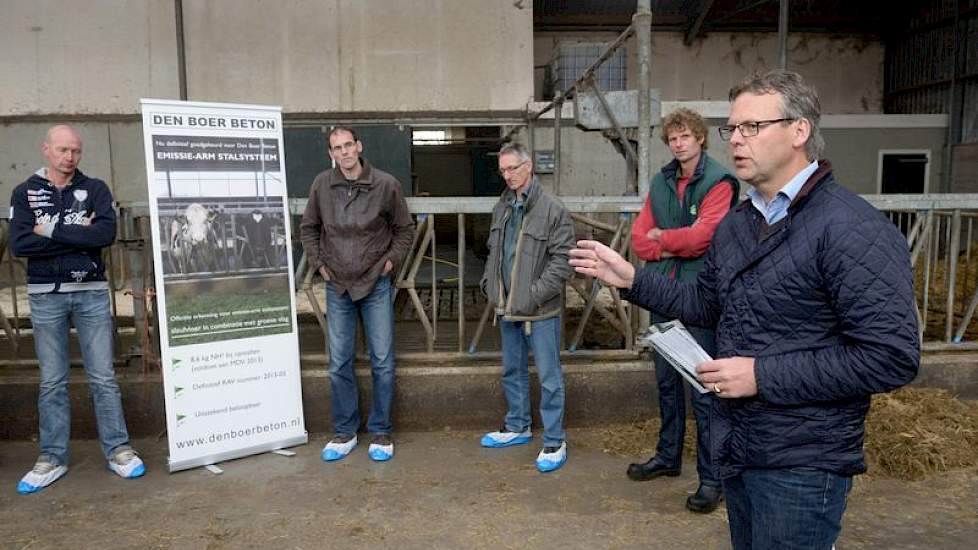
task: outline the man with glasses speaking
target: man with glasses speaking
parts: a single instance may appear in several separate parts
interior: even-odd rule
[[[695,325],[716,326],[717,357],[698,366],[698,379],[715,393],[711,419],[711,448],[714,467],[725,493],[734,549],[830,549],[838,536],[853,476],[867,471],[862,447],[871,394],[890,391],[911,381],[918,371],[920,351],[911,262],[905,238],[878,210],[837,183],[828,160],[821,160],[820,107],[815,91],[796,73],[777,70],[751,76],[730,91],[731,109],[728,124],[720,129],[721,138],[730,142],[736,177],[752,185],[748,200],[731,210],[717,229],[706,258],[704,270],[694,282],[677,281],[651,271],[640,272],[607,247],[594,241],[580,241],[570,260],[577,271],[626,290],[621,295],[636,304]]]
[[[499,151],[498,168],[507,186],[493,210],[488,244],[489,251],[481,286],[499,321],[503,359],[502,387],[509,407],[502,429],[484,435],[481,441],[483,447],[498,448],[529,443],[532,438],[528,364],[528,351],[532,349],[541,389],[540,414],[543,425],[543,447],[535,462],[540,473],[559,469],[566,462],[567,450],[563,428],[564,388],[560,358],[561,317],[565,284],[573,273],[567,259],[575,238],[573,222],[562,203],[545,191],[533,172],[533,164],[526,149],[520,144],[507,144]]]

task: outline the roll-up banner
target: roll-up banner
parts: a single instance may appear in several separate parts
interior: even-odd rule
[[[171,472],[308,442],[303,420],[290,229],[280,107],[142,99],[142,110],[161,348],[161,355]]]

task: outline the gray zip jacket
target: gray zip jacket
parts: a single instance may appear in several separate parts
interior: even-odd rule
[[[542,320],[560,315],[563,305],[563,293],[566,282],[574,272],[569,263],[569,251],[575,243],[574,225],[569,213],[560,200],[545,192],[535,176],[525,201],[525,213],[516,244],[511,274],[509,294],[505,293],[501,270],[505,228],[511,212],[510,204],[516,194],[507,188],[494,208],[488,242],[489,255],[481,282],[482,289],[498,315],[511,322]]]

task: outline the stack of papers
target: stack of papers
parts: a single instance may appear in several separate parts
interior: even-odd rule
[[[710,392],[696,379],[696,366],[712,359],[696,341],[682,323],[678,319],[668,322],[653,324],[639,340],[639,342],[651,347],[670,363],[688,383],[701,394]]]

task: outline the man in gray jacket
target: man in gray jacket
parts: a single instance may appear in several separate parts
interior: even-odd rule
[[[406,258],[413,239],[414,225],[399,183],[392,175],[372,167],[361,155],[363,147],[353,129],[338,126],[329,133],[329,154],[337,167],[319,174],[312,184],[300,227],[301,240],[311,269],[319,273],[326,282],[327,316],[330,358],[331,405],[335,436],[322,450],[322,460],[339,461],[355,448],[360,421],[357,385],[354,369],[355,341],[358,313],[362,318],[372,366],[372,405],[366,429],[373,435],[368,454],[375,461],[388,461],[393,455],[391,412],[395,378],[393,293],[396,268]]]
[[[526,149],[518,144],[509,144],[500,149],[498,165],[507,187],[493,211],[489,241],[489,254],[482,280],[482,288],[500,320],[503,366],[502,384],[509,409],[503,427],[498,431],[487,433],[480,442],[485,447],[497,448],[528,443],[532,439],[528,366],[528,350],[532,348],[541,388],[540,412],[544,428],[543,449],[535,460],[538,471],[547,472],[560,468],[566,460],[566,443],[563,429],[564,389],[560,359],[561,316],[565,283],[574,274],[568,260],[575,238],[573,221],[563,204],[545,191],[533,174],[533,164]]]

